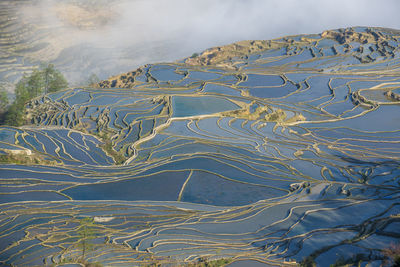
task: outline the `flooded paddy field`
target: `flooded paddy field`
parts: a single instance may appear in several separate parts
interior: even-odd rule
[[[392,30],[373,28],[355,28],[328,32],[317,35],[287,37],[275,40],[260,51],[236,52],[211,64],[203,64],[208,52],[179,63],[147,65],[135,71],[101,82],[97,88],[73,88],[39,97],[28,103],[28,114],[33,124],[18,128],[5,126],[0,127],[0,151],[2,155],[14,154],[38,159],[25,164],[5,162],[0,165],[0,264],[6,266],[22,266],[75,264],[81,259],[106,266],[137,266],[155,264],[178,265],[229,258],[233,266],[246,262],[253,265],[294,266],[300,263],[316,263],[318,267],[337,263],[381,266],[387,259],[382,250],[400,242],[400,103],[397,97],[400,91],[398,45],[400,33]],[[90,238],[81,235],[83,227],[90,232]]]

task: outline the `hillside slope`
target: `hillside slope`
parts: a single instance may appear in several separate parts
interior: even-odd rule
[[[165,266],[213,263],[221,264],[221,258],[230,261],[257,261],[270,266],[296,266],[300,263],[306,266],[379,265],[390,260],[391,244],[399,243],[400,111],[400,33],[395,30],[376,28],[355,27],[309,35],[291,36],[268,41],[246,41],[207,50],[199,55],[177,62],[146,65],[134,71],[113,77],[98,84],[97,88],[73,88],[39,97],[29,103],[27,117],[31,123],[21,128],[0,126],[0,149],[3,162],[0,166],[1,206],[0,264],[5,266],[58,265],[80,262],[100,263],[105,266],[126,266],[160,264]],[[40,155],[40,161],[27,160]]]

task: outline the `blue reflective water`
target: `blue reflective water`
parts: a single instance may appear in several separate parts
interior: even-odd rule
[[[198,97],[174,96],[172,97],[173,115],[175,117],[181,117],[202,115],[211,114],[219,112],[237,109],[240,107],[228,100],[220,97],[212,97],[208,96]]]

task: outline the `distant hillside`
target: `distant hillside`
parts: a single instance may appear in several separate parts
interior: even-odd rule
[[[64,1],[52,0],[5,0],[0,2],[0,85],[6,85],[9,91],[13,91],[13,85],[20,79],[24,72],[30,72],[42,62],[47,63],[52,63],[65,74],[66,78],[73,84],[85,85],[87,79],[93,74],[103,78],[129,70],[133,66],[139,66],[145,63],[182,57],[192,50],[176,49],[180,43],[173,39],[156,39],[151,41],[137,38],[133,35],[127,38],[129,31],[128,25],[121,25],[120,17],[127,0],[68,0]]]
[[[377,28],[365,28],[365,31],[359,27],[334,30],[329,30],[317,35],[309,35],[289,36],[272,40],[264,40],[242,41],[232,44],[208,49],[201,53],[185,59],[183,63],[190,66],[212,66],[235,70],[241,70],[245,65],[250,55],[256,55],[262,52],[278,49],[284,49],[284,54],[281,56],[290,56],[301,53],[304,50],[308,50],[312,56],[309,61],[317,59],[321,57],[334,58],[335,56],[348,55],[353,57],[361,63],[370,63],[384,57],[394,58],[397,47],[397,41],[400,36],[400,30]],[[147,66],[134,71],[111,77],[97,85],[104,88],[116,87],[131,88],[141,82],[134,78],[144,73]],[[270,69],[271,72],[279,71],[283,71],[285,66],[278,66]],[[147,82],[157,80],[148,72],[146,72]],[[319,47],[319,43],[327,42],[332,39],[333,43]],[[317,68],[313,68],[314,71],[323,71],[323,69]]]

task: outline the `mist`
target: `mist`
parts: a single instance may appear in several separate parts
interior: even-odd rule
[[[215,45],[225,44],[246,39],[270,39],[287,35],[307,33],[318,33],[324,30],[353,26],[378,26],[396,28],[400,28],[400,20],[398,13],[400,5],[398,1],[392,0],[355,0],[349,1],[343,0],[333,1],[321,0],[317,1],[313,0],[207,0],[198,1],[172,0],[167,1],[157,0],[128,1],[124,5],[124,10],[119,25],[131,25],[125,30],[143,40],[179,38],[182,44],[193,45],[197,48],[204,48]]]
[[[227,44],[241,40],[260,39],[272,39],[287,35],[319,33],[325,30],[355,26],[375,26],[393,28],[400,28],[400,17],[397,13],[400,9],[400,2],[393,0],[338,0],[334,1],[322,0],[170,0],[106,0],[100,1],[86,0],[39,0],[29,4],[21,4],[19,12],[24,23],[39,25],[38,28],[46,28],[48,34],[44,38],[49,47],[29,56],[34,59],[52,62],[63,71],[69,80],[79,84],[93,72],[103,79],[109,76],[129,71],[148,63],[175,61],[187,57],[211,47]],[[90,1],[99,6],[94,10],[84,11],[78,8],[66,9],[65,4],[75,5],[80,2],[90,4]],[[94,11],[93,20],[98,20],[92,25],[83,18]],[[81,24],[88,25],[93,27],[82,27]]]

